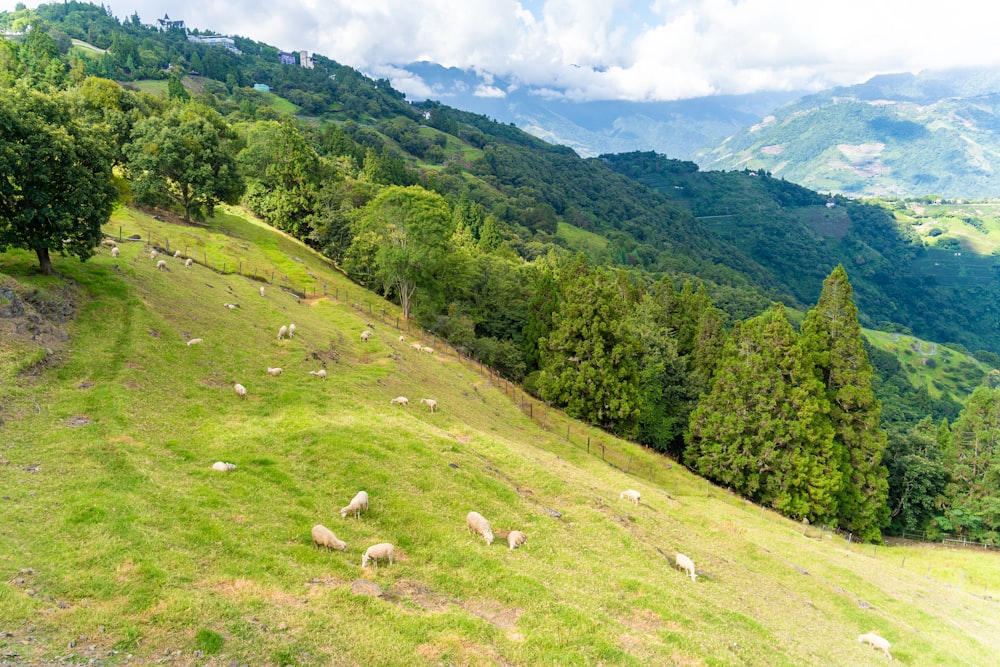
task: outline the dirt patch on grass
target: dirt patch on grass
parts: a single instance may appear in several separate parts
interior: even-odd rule
[[[514,628],[523,611],[519,609],[505,607],[496,602],[476,600],[466,602],[461,605],[464,609],[501,629],[508,630]]]
[[[446,596],[435,591],[421,581],[403,579],[395,582],[383,597],[388,601],[401,605],[404,601],[412,603],[425,611],[442,612],[448,608],[451,602]]]
[[[287,592],[272,588],[265,587],[251,580],[242,578],[211,582],[202,582],[199,587],[208,588],[224,596],[242,600],[252,599],[264,601],[274,605],[291,606],[297,606],[304,603],[301,599]]]

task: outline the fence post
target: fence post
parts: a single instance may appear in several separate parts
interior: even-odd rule
[[[533,419],[533,403],[529,403],[529,418]]]
[[[120,226],[119,229],[119,239],[117,240],[122,241],[123,239],[122,226]]]
[[[626,472],[626,474],[629,474],[632,460],[632,455],[629,455]]]
[[[566,440],[569,441],[570,439],[570,426],[568,423],[567,427]]]
[[[274,282],[274,271],[272,270],[271,274],[270,283],[273,284]]]
[[[587,441],[587,449],[588,455],[590,452],[590,437],[588,434]]]
[[[906,558],[905,555],[902,559],[901,566],[901,568],[905,568],[905,562]]]
[[[603,460],[605,460],[605,447],[603,443],[601,443],[602,459]]]

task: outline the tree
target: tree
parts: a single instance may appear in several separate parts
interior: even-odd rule
[[[828,417],[829,406],[822,387],[813,370],[810,356],[806,355],[780,304],[776,304],[771,310],[736,327],[726,342],[710,391],[691,414],[684,460],[697,471],[789,516],[824,522],[835,519],[842,475],[835,454],[832,429]]]
[[[892,528],[897,531],[926,531],[937,510],[938,500],[944,491],[948,478],[938,440],[938,428],[928,416],[918,424],[905,432],[890,432],[885,457],[889,478],[888,504],[890,511]]]
[[[138,202],[152,205],[177,204],[183,209],[185,222],[213,214],[214,206],[221,202],[236,203],[243,191],[244,186],[234,157],[239,147],[238,139],[220,115],[213,110],[195,103],[172,105],[163,115],[146,118],[136,123],[131,141],[122,149],[129,161],[133,194]]]
[[[363,208],[358,210],[352,226],[354,237],[345,262],[348,272],[367,280],[375,279],[381,282],[384,294],[395,294],[399,300],[405,320],[410,317],[418,287],[431,287],[443,271],[448,260],[449,240],[453,232],[451,212],[446,201],[441,196],[417,186],[390,186],[381,192]]]
[[[110,139],[98,129],[86,126],[73,115],[71,104],[61,95],[49,95],[17,87],[0,96],[0,247],[0,249],[15,247],[35,251],[43,274],[53,273],[50,251],[55,250],[62,255],[75,255],[83,262],[94,254],[93,249],[102,241],[101,227],[108,219],[117,195],[112,179],[112,152]]]
[[[866,354],[850,283],[843,266],[837,266],[827,278],[816,307],[808,312],[802,324],[803,343],[812,356],[817,375],[823,383],[831,407],[830,419],[835,431],[835,441],[843,479],[838,506],[839,526],[867,540],[880,540],[880,528],[889,524],[887,469],[881,460],[888,440],[880,425],[881,407],[872,390],[873,371]]]

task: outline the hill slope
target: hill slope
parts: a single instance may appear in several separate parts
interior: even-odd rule
[[[169,272],[159,272],[142,243],[125,243],[118,261],[104,254],[87,263],[57,262],[62,278],[35,275],[32,258],[16,251],[0,256],[6,305],[37,303],[9,321],[50,331],[48,338],[32,340],[30,328],[0,338],[0,469],[4,487],[0,528],[0,646],[8,664],[150,662],[167,655],[173,664],[350,665],[437,664],[712,664],[781,665],[882,664],[885,658],[854,640],[873,628],[893,642],[893,654],[907,664],[985,664],[1000,648],[1000,609],[988,593],[1000,586],[993,553],[911,547],[860,547],[731,498],[670,462],[576,424],[567,444],[564,418],[549,413],[545,430],[476,368],[440,347],[430,356],[407,347],[418,335],[394,330],[395,309],[347,282],[316,254],[282,234],[234,216],[220,216],[205,228],[176,226],[121,211],[107,230],[148,233],[161,248],[167,239],[207,264],[277,273],[261,298],[253,278],[168,259]],[[475,508],[500,529],[523,528],[529,540],[519,551],[486,544],[466,532],[464,515]],[[359,556],[367,546],[384,540],[397,545],[397,562],[362,573]],[[318,551],[310,542],[309,528],[322,522],[348,543],[347,553]],[[631,476],[586,452],[584,436],[630,456]],[[341,519],[338,511],[361,487],[371,494],[371,509],[359,519]],[[284,274],[336,296],[301,299],[281,288]],[[680,551],[692,557],[702,575],[693,583],[664,559]],[[351,595],[351,582],[362,575],[385,590],[379,599]],[[629,486],[643,492],[643,505],[627,505],[617,494]],[[299,329],[293,340],[275,340],[278,326],[294,321]],[[230,474],[209,470],[216,459],[237,464]],[[434,414],[415,403],[423,395],[439,400]],[[411,397],[409,409],[389,404],[397,394]],[[323,365],[330,375],[325,383],[307,373]],[[376,325],[374,341],[359,340],[368,323]],[[248,387],[247,401],[237,399],[232,383]]]

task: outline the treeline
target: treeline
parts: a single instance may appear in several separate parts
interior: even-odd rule
[[[689,204],[672,200],[607,167],[608,160],[582,161],[566,148],[550,146],[513,128],[432,103],[379,119],[372,107],[341,122],[302,122],[276,114],[264,101],[224,85],[192,95],[177,71],[165,97],[128,90],[108,79],[89,75],[58,44],[57,30],[104,34],[110,44],[142,29],[137,19],[121,24],[102,11],[75,27],[69,17],[93,14],[93,6],[70,3],[12,14],[33,24],[22,41],[0,41],[0,113],[23,137],[57,137],[65,127],[76,142],[56,141],[65,158],[45,163],[66,173],[38,174],[23,165],[45,162],[46,141],[2,142],[0,160],[10,178],[0,186],[0,248],[19,247],[42,251],[90,257],[114,196],[197,220],[209,215],[219,202],[240,202],[275,227],[288,231],[333,259],[355,280],[397,302],[408,316],[569,414],[678,457],[697,471],[790,516],[830,523],[872,540],[887,526],[957,531],[997,539],[984,462],[966,470],[967,414],[935,430],[932,447],[919,411],[887,435],[880,426],[881,406],[873,392],[874,373],[862,340],[851,284],[843,267],[828,275],[798,331],[772,302],[805,303],[781,278],[790,268],[769,269],[696,219]],[[93,206],[70,201],[51,208],[51,225],[41,226],[21,193],[52,194],[53,184],[89,183]],[[757,175],[778,208],[815,205],[819,195]],[[567,225],[597,234],[599,249],[583,252],[560,228]],[[399,101],[390,88],[356,75],[368,94]],[[56,17],[64,6],[66,21],[53,28],[41,16]],[[976,445],[976,453],[997,451],[993,443]],[[764,200],[744,193],[742,207]],[[331,89],[334,107],[347,91]],[[96,163],[107,168],[84,170],[73,165]],[[970,502],[979,487],[987,499]],[[744,190],[757,187],[743,174]],[[677,173],[697,173],[681,164]]]

